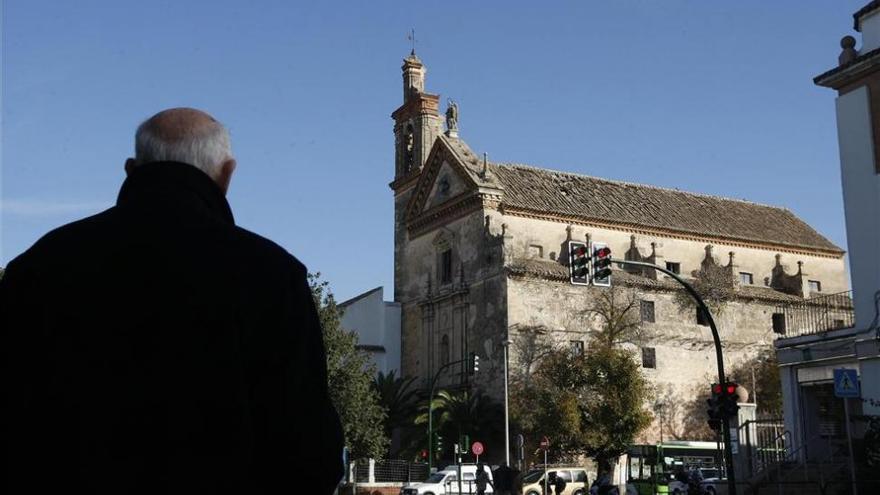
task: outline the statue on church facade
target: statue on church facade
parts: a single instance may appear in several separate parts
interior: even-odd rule
[[[446,113],[447,135],[454,137],[458,136],[457,135],[458,127],[459,111],[457,103],[453,99],[448,99]]]

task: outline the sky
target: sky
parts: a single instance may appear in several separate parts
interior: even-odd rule
[[[846,241],[832,90],[816,87],[811,78],[835,66],[841,37],[852,32],[852,14],[868,0],[748,0],[729,2],[671,0],[571,1],[256,1],[0,0],[2,11],[0,266],[5,266],[49,230],[112,206],[124,177],[123,160],[132,155],[135,126],[161,109],[180,106],[203,108],[229,127],[238,164],[228,196],[238,225],[271,238],[329,281],[339,301],[381,285],[390,299],[393,286],[393,139],[391,114],[402,102],[401,63],[412,47],[406,36],[415,28],[416,52],[428,68],[426,90],[459,102],[461,136],[478,153],[487,152],[491,160],[524,163],[566,171],[785,206],[845,250]]]

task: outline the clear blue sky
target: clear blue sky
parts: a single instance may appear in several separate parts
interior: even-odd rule
[[[814,86],[811,78],[836,64],[841,35],[852,34],[852,14],[868,0],[710,2],[706,1],[400,1],[304,2],[276,1],[76,1],[4,0],[2,4],[2,266],[50,229],[112,205],[123,177],[122,162],[132,153],[134,128],[141,121],[166,106],[191,106],[207,110],[230,127],[239,167],[228,196],[239,225],[273,239],[328,279],[340,300],[383,284],[389,297],[393,282],[392,194],[388,186],[393,174],[392,112],[401,102],[401,60],[409,52],[408,29],[416,28],[417,52],[428,68],[427,90],[460,101],[462,136],[476,152],[489,152],[489,158],[786,206],[840,246],[846,247],[832,91]]]

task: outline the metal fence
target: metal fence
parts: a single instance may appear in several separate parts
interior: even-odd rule
[[[757,475],[787,459],[787,450],[791,444],[790,432],[786,431],[782,419],[762,419],[746,421],[739,428],[739,436],[742,446],[745,450],[747,465],[750,477]]]
[[[848,291],[811,298],[800,302],[778,305],[773,316],[773,331],[784,337],[791,337],[821,333],[841,329],[853,327],[855,323],[854,308],[852,298],[852,291]]]
[[[427,463],[412,462],[404,460],[383,460],[362,459],[352,462],[356,468],[352,469],[356,483],[387,483],[410,482],[424,481],[429,475],[429,471]]]

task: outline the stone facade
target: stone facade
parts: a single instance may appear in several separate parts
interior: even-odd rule
[[[424,68],[413,54],[404,63],[405,101],[392,115],[397,145],[395,177],[391,185],[395,199],[395,301],[401,304],[402,374],[419,377],[426,386],[443,364],[466,359],[471,352],[480,355],[480,373],[470,377],[463,362],[439,376],[440,386],[473,385],[500,399],[503,393],[503,344],[522,328],[538,326],[547,329],[551,338],[563,346],[586,341],[595,323],[582,315],[597,291],[609,289],[571,285],[568,280],[567,240],[607,242],[616,257],[653,262],[661,266],[673,262],[688,278],[701,270],[717,270],[728,278],[735,297],[717,319],[729,366],[773,344],[772,314],[776,304],[810,296],[810,281],[820,281],[823,293],[848,290],[842,251],[787,210],[746,202],[580,176],[522,166],[492,163],[472,151],[456,133],[442,133],[437,96],[424,93]],[[680,288],[666,276],[639,270],[624,272],[615,266],[612,282],[653,305],[654,321],[644,323],[644,339],[630,346],[652,348],[656,366],[644,372],[656,386],[669,388],[686,400],[694,384],[705,383],[716,369],[709,328],[697,324],[696,313],[674,302]],[[606,208],[601,216],[582,215],[576,204]],[[402,133],[433,138],[429,152],[425,139],[413,141]],[[415,142],[409,149],[400,145]]]

